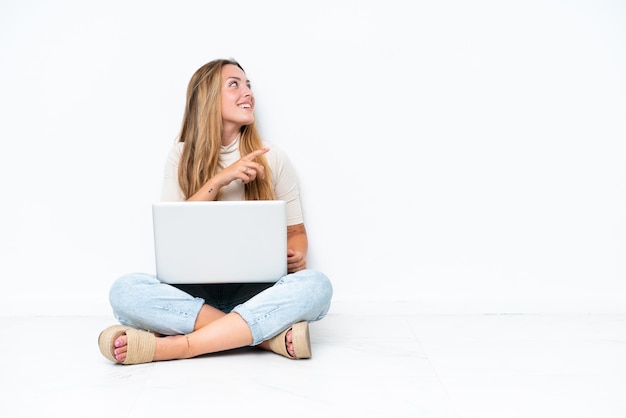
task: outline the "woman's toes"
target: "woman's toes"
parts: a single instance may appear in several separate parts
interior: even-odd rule
[[[287,351],[291,357],[295,357],[295,352],[293,348],[293,344],[292,333],[291,328],[286,334],[285,339],[285,343]]]
[[[127,337],[126,335],[122,335],[117,339],[115,341],[115,347],[114,353],[116,360],[122,362],[126,359],[127,345]]]
[[[126,335],[122,335],[116,339],[115,342],[115,346],[116,348],[125,347],[127,344],[127,337]]]

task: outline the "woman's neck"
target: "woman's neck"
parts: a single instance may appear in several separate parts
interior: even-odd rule
[[[223,146],[227,146],[231,144],[237,137],[239,134],[241,130],[241,126],[234,126],[234,125],[230,127],[223,126],[222,132],[221,145]]]

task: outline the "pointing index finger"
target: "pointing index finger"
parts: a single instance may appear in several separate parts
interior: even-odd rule
[[[248,154],[241,159],[248,161],[252,161],[259,156],[269,151],[269,147],[268,149],[267,147],[262,149],[256,150]]]

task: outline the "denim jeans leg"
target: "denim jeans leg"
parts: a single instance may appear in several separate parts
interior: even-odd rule
[[[186,334],[193,331],[196,319],[204,303],[204,299],[194,297],[173,286],[161,282],[153,275],[142,273],[131,273],[118,278],[113,284],[109,293],[109,299],[115,316],[121,324],[135,328],[146,330],[164,335],[171,335]]]
[[[246,302],[235,307],[232,311],[237,313],[249,324],[253,337],[252,345],[256,345],[275,336],[295,323],[302,321],[316,321],[322,319],[329,310],[333,291],[331,283],[325,275],[315,270],[304,270],[286,275],[271,287],[263,291]]]

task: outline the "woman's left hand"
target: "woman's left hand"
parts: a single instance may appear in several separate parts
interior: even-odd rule
[[[287,257],[288,273],[294,273],[298,271],[306,269],[306,260],[303,254],[294,250],[288,249],[287,253]]]

